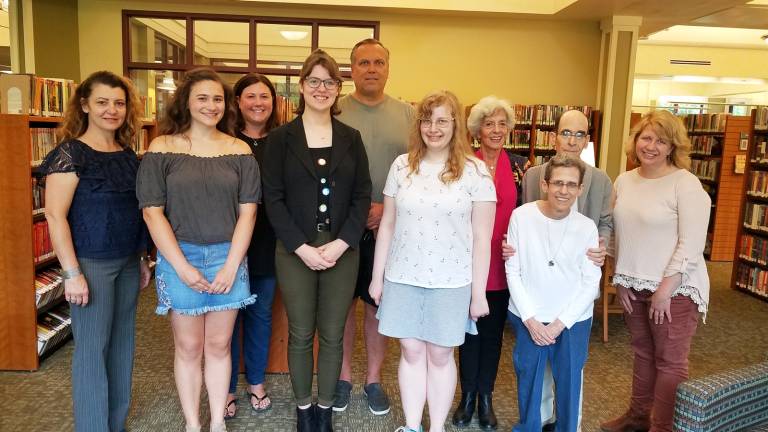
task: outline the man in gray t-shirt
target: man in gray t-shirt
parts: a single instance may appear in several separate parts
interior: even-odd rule
[[[339,120],[360,131],[367,153],[372,184],[372,200],[367,222],[366,230],[360,243],[360,264],[355,296],[364,300],[364,334],[366,342],[367,363],[366,384],[364,388],[370,411],[377,415],[387,414],[390,409],[389,401],[380,384],[380,374],[387,347],[387,338],[379,334],[375,303],[368,294],[373,264],[375,237],[383,212],[383,189],[390,166],[397,156],[406,152],[409,133],[414,121],[415,111],[411,105],[397,100],[384,93],[389,71],[389,51],[376,39],[366,39],[356,44],[351,53],[351,72],[355,87],[354,92],[340,99],[338,103],[341,113],[337,116]],[[337,385],[334,411],[344,411],[349,403],[351,388],[351,360],[354,349],[356,329],[356,301],[352,302],[345,327],[343,360],[341,372]]]

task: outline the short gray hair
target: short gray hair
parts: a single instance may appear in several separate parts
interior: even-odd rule
[[[492,95],[482,98],[472,107],[467,122],[467,127],[470,133],[473,138],[479,138],[479,134],[482,124],[486,117],[491,116],[498,111],[501,110],[505,112],[510,130],[514,128],[515,122],[515,113],[509,102]]]

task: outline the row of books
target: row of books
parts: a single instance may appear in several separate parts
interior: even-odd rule
[[[764,231],[768,232],[768,205],[750,202],[748,202],[745,207],[744,220],[744,226],[751,229]]]
[[[516,129],[511,131],[510,135],[511,137],[511,142],[514,147],[520,147],[529,148],[531,141],[531,130],[522,130]]]
[[[692,148],[691,153],[694,154],[710,156],[713,155],[718,156],[722,154],[722,137],[709,135],[699,135],[691,137]]]
[[[768,163],[768,157],[766,156],[766,152],[768,149],[765,138],[756,136],[754,142],[754,152],[751,158],[751,162],[756,163]]]
[[[763,106],[756,108],[755,129],[759,129],[763,130],[768,129],[768,107]]]
[[[697,160],[695,159],[691,161],[691,172],[701,179],[715,181],[717,180],[717,174],[719,171],[720,160]]]
[[[55,347],[63,340],[71,334],[71,317],[69,303],[63,303],[42,315],[38,319],[37,325],[38,355],[42,356]]]
[[[535,109],[535,105],[527,105],[515,104],[513,107],[515,115],[515,125],[526,125],[530,126],[533,121],[533,116]]]
[[[45,204],[45,200],[44,187],[40,184],[41,180],[37,177],[31,177],[32,192],[33,210],[33,214],[42,213],[44,212]]]
[[[76,86],[73,80],[41,77],[29,74],[3,74],[0,78],[0,93],[7,95],[14,94],[13,98],[9,97],[2,101],[2,112],[10,114],[27,114],[41,116],[62,116],[70,98],[74,93]]]
[[[714,113],[710,114],[687,114],[680,116],[686,126],[688,132],[724,132],[726,120],[728,114],[724,113]]]
[[[764,265],[768,265],[768,238],[764,238],[744,233],[741,238],[741,242],[739,246],[739,256],[750,261]]]
[[[57,144],[56,132],[56,128],[30,128],[31,138],[31,154],[32,160],[35,165],[38,165],[45,157]]]
[[[759,197],[768,198],[768,171],[752,171],[749,180],[747,190],[747,194],[753,196]]]
[[[549,159],[553,156],[549,155],[538,155],[534,157],[534,160],[533,165],[540,165],[545,163],[549,161]]]
[[[51,244],[47,221],[38,221],[33,224],[33,254],[35,263],[41,262],[54,256],[53,249]]]
[[[43,270],[35,275],[36,306],[38,310],[43,308],[47,305],[57,301],[64,294],[64,285],[60,266]]]
[[[141,128],[138,133],[132,140],[131,147],[136,154],[143,154],[149,146],[149,131],[145,128]]]
[[[739,263],[736,272],[736,285],[741,288],[752,292],[763,297],[768,297],[768,271],[755,267],[749,266],[743,263]]]
[[[554,126],[557,119],[563,112],[574,109],[582,111],[591,122],[591,118],[592,108],[588,106],[572,106],[568,105],[564,106],[556,105],[536,105],[536,124],[543,126]]]
[[[277,104],[277,114],[276,116],[279,124],[283,124],[291,121],[295,116],[294,112],[295,108],[291,100],[282,96],[278,96],[276,106]]]
[[[555,141],[555,137],[549,134],[549,131],[539,129],[535,129],[535,149],[541,149],[550,150],[554,149]]]

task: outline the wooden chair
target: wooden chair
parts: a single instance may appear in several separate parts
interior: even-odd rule
[[[603,276],[601,280],[601,294],[600,298],[597,302],[596,312],[602,317],[602,340],[604,343],[608,341],[609,314],[623,314],[623,309],[618,301],[615,288],[611,282],[615,267],[615,262],[613,257],[607,255],[605,264],[603,268]]]

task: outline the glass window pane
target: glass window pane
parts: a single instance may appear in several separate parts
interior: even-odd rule
[[[249,43],[249,22],[209,21],[195,20],[194,25],[194,41],[195,47],[194,64],[201,65],[248,67]]]
[[[270,24],[258,23],[256,41],[257,67],[262,68],[293,70],[299,71],[303,62],[311,52],[312,26],[300,25]]]
[[[145,109],[143,117],[160,119],[163,115],[168,103],[173,96],[176,89],[176,83],[182,77],[182,72],[174,71],[150,70],[140,70],[136,69],[129,72],[129,76],[138,92]]]
[[[367,38],[373,38],[374,30],[372,27],[365,28],[355,27],[325,26],[319,26],[319,33],[318,46],[327,52],[336,60],[343,72],[350,72],[350,53],[352,48],[358,42]]]
[[[130,61],[137,62],[175,64],[184,63],[184,54],[186,42],[186,21],[182,19],[169,19],[133,17],[129,19],[130,42]]]

